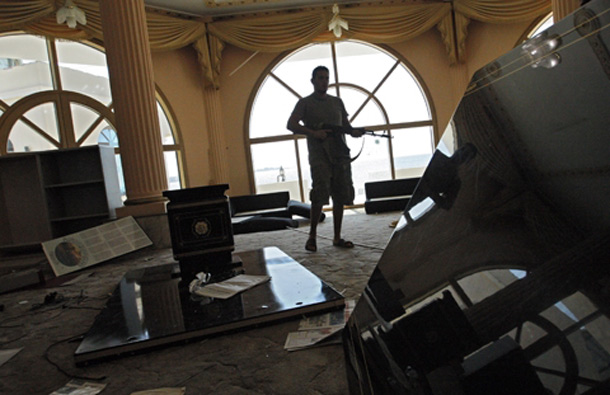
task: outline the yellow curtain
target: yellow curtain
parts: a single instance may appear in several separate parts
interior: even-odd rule
[[[179,18],[154,12],[146,12],[151,50],[172,50],[192,44],[198,53],[200,64],[207,83],[217,87],[221,53],[225,42],[253,51],[278,52],[293,49],[311,42],[337,40],[328,29],[328,23],[333,15],[331,6],[310,10],[253,17],[238,17],[205,23],[197,20]],[[476,20],[486,23],[512,23],[530,20],[551,11],[551,0],[454,0],[449,2],[379,6],[362,5],[341,7],[338,15],[349,23],[349,29],[343,32],[341,39],[351,38],[376,43],[394,43],[411,39],[436,26],[440,32],[451,62],[463,61],[469,20]],[[99,0],[75,0],[75,4],[86,12],[87,24],[74,29],[55,23],[55,12],[63,1],[49,0],[4,0],[0,5],[0,31],[23,30],[37,34],[60,38],[79,40],[92,38],[103,41],[99,4]]]
[[[59,25],[56,21],[55,15],[54,13],[31,23],[28,23],[20,27],[20,29],[30,33],[56,38],[61,38],[73,40],[84,40],[94,38],[94,36],[88,33],[89,30],[72,29],[65,25]]]
[[[172,50],[186,46],[194,42],[206,34],[206,25],[202,22],[190,20],[184,20],[154,13],[147,14],[147,20],[151,49],[156,50]]]
[[[296,13],[220,21],[209,24],[209,32],[227,42],[252,51],[275,52],[292,49],[313,41],[326,41],[335,39],[328,30],[328,23],[333,14],[329,6],[321,9]],[[452,9],[448,3],[437,4],[375,7],[347,7],[340,10],[340,16],[349,23],[349,29],[344,32],[343,38],[350,38],[379,43],[390,43],[408,40],[434,27]]]
[[[272,52],[279,52],[298,47],[311,42],[327,29],[327,24],[333,14],[325,9],[259,17],[234,19],[217,21],[209,24],[209,33],[230,44],[253,51]]]
[[[340,10],[340,16],[349,23],[349,30],[344,33],[347,38],[352,38],[375,43],[395,43],[411,39],[434,27],[446,15],[451,11],[450,3],[439,3],[435,4],[400,6],[374,7],[363,7],[347,8]]]
[[[515,23],[530,20],[540,15],[547,13],[551,11],[551,0],[454,0],[453,3],[456,12],[472,19],[488,23]]]
[[[0,5],[0,31],[4,31],[22,28],[23,25],[34,22],[55,11],[55,7],[53,2],[48,0],[5,0]]]
[[[0,31],[21,30],[57,38],[80,39],[89,39],[93,38],[103,41],[102,26],[98,0],[77,0],[73,2],[86,13],[87,23],[84,27],[79,24],[77,29],[71,29],[64,25],[57,25],[55,17],[56,10],[64,3],[53,0],[5,0],[0,5]],[[166,15],[148,12],[147,21],[151,50],[170,50],[183,47],[194,42],[206,33],[206,25],[199,21],[187,20]]]

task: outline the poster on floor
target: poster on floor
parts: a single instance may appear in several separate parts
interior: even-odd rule
[[[102,225],[68,235],[42,243],[43,250],[56,276],[59,276],[79,270],[151,245],[152,242],[138,224],[133,217],[126,217]]]

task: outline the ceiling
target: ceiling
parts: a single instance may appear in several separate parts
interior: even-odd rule
[[[217,17],[271,11],[279,11],[320,6],[329,6],[335,4],[344,4],[359,3],[362,1],[350,0],[145,0],[145,4],[151,8],[167,11],[188,16],[203,17]]]

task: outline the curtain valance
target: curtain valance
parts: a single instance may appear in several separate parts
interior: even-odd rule
[[[328,29],[328,24],[333,16],[332,7],[323,7],[306,10],[249,17],[238,17],[207,22],[151,12],[146,13],[150,44],[152,51],[171,50],[191,45],[197,50],[200,64],[206,83],[218,87],[221,53],[225,42],[252,51],[279,52],[296,48],[311,42],[337,39]],[[440,32],[451,63],[464,61],[468,24],[472,19],[486,23],[513,23],[531,20],[551,11],[551,0],[454,0],[449,2],[444,1],[398,5],[372,5],[346,6],[339,9],[339,16],[349,24],[349,30],[344,30],[341,39],[352,38],[374,43],[394,43],[409,40],[435,27]],[[73,40],[96,39],[103,42],[98,0],[77,0],[73,2],[87,14],[87,24],[73,29],[55,23],[55,12],[62,2],[54,0],[5,0],[0,5],[0,32],[22,30],[36,34]]]

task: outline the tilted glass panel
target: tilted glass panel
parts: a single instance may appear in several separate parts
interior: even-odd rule
[[[610,36],[610,0],[593,0],[545,31],[539,39],[531,39],[475,73],[451,123],[433,155],[343,333],[348,379],[353,393],[422,393],[438,384],[439,372],[454,371],[457,382],[466,383],[476,363],[478,372],[486,352],[497,352],[500,345],[523,350],[523,359],[502,370],[504,376],[516,372],[519,365],[535,373],[526,384],[524,373],[503,382],[522,386],[521,391],[510,388],[510,393],[562,394],[605,393],[610,362],[606,292],[609,276],[604,263],[607,259],[610,216],[607,208],[609,155],[608,113],[602,103],[610,102],[607,61]],[[464,361],[461,369],[452,370],[456,361]],[[515,341],[504,342],[507,332]],[[452,293],[438,294],[445,286]],[[496,271],[512,267],[523,270]]]
[[[513,273],[513,270],[505,269],[496,269],[494,270],[485,270],[465,277],[457,281],[459,285],[464,291],[472,303],[477,303],[489,296],[494,294],[520,278]],[[521,271],[524,277],[526,272]]]

